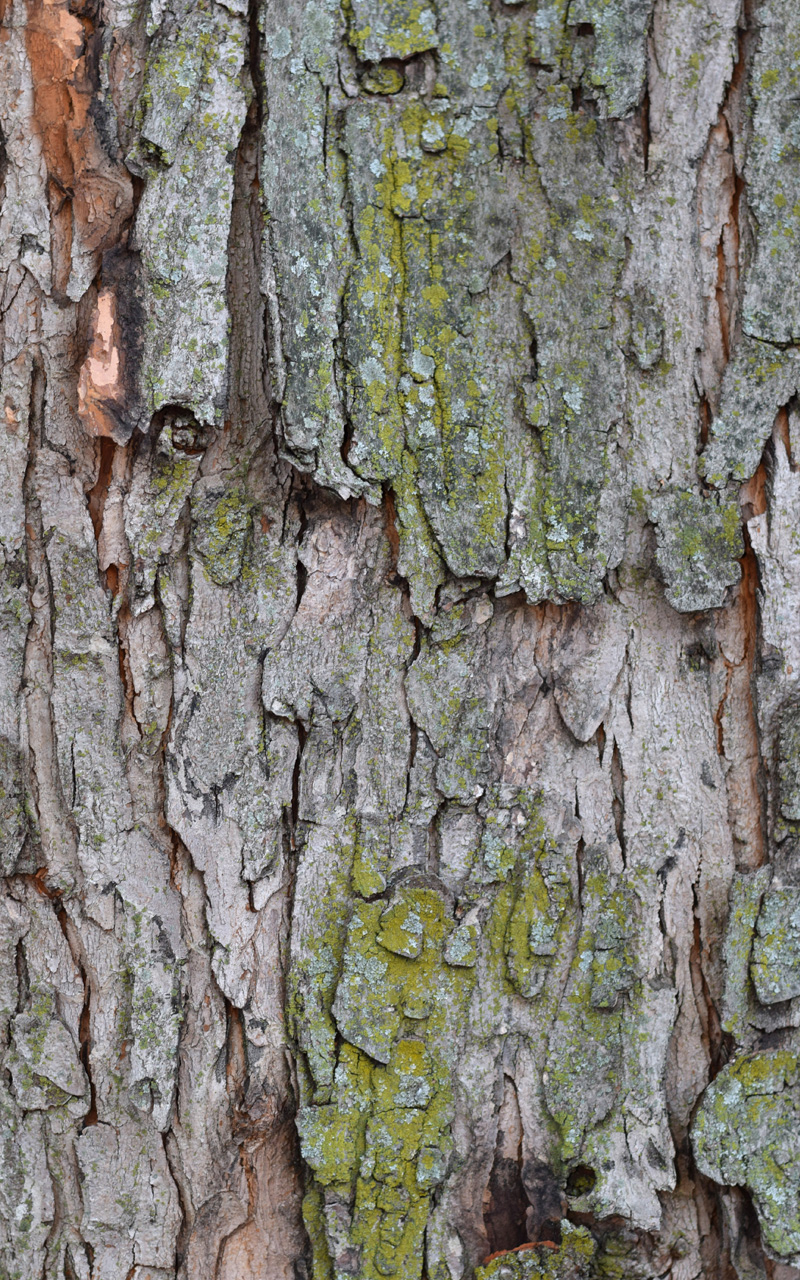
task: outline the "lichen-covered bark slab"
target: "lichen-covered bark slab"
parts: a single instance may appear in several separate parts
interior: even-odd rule
[[[798,1154],[797,1149],[797,1062],[795,1053],[780,1050],[741,1056],[723,1070],[708,1089],[693,1128],[693,1141],[700,1170],[721,1183],[746,1185],[753,1193],[766,1243],[787,1261],[797,1263],[800,1246],[800,1222],[797,1211]]]
[[[132,246],[140,254],[144,348],[138,373],[145,406],[143,422],[135,424],[146,430],[152,413],[165,405],[181,404],[205,422],[220,424],[224,413],[228,354],[227,255],[233,185],[231,155],[235,152],[245,119],[246,99],[252,92],[247,64],[246,8],[241,1],[225,7],[203,0],[162,13],[160,5],[151,5],[147,30],[147,51],[133,147],[126,157],[127,166],[145,182],[131,233]]]

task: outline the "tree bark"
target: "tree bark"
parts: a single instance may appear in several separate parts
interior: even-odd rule
[[[782,0],[224,0],[0,0],[0,342],[2,353],[0,716],[0,1277],[21,1280],[639,1279],[782,1280],[800,1276],[800,480],[793,452],[800,430],[800,6]]]

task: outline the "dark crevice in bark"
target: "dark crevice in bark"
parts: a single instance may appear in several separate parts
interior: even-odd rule
[[[616,837],[619,844],[622,859],[623,867],[627,866],[627,853],[624,829],[624,773],[621,754],[617,743],[614,739],[611,764],[612,802],[612,811],[614,819]]]
[[[759,1220],[752,1196],[747,1187],[734,1187],[715,1192],[722,1203],[725,1223],[725,1248],[731,1258],[732,1268],[738,1280],[745,1274],[765,1273],[769,1280],[774,1280],[779,1273],[774,1260],[767,1256],[763,1245]],[[784,1280],[789,1280],[785,1273],[796,1276],[798,1269],[783,1267],[779,1270],[784,1273]]]
[[[736,60],[715,121],[710,129],[705,152],[700,162],[696,212],[700,233],[702,226],[700,203],[705,192],[703,180],[707,162],[713,163],[714,156],[727,155],[730,166],[729,204],[716,246],[705,251],[715,253],[715,278],[713,299],[707,298],[705,348],[713,353],[719,343],[719,354],[711,376],[707,366],[704,380],[706,384],[700,398],[700,420],[696,452],[701,456],[706,449],[714,417],[718,411],[723,379],[733,351],[741,339],[740,317],[742,300],[741,259],[741,220],[745,189],[743,176],[738,167],[734,144],[737,120],[742,117],[747,75],[751,53],[746,26],[740,30]],[[718,192],[713,192],[712,204],[716,202]],[[705,493],[710,491],[707,484],[702,487]]]
[[[261,63],[262,57],[262,36],[260,24],[261,6],[258,0],[249,0],[247,13],[248,33],[247,63],[254,91],[255,117],[259,138],[264,121],[264,107],[266,96]]]
[[[426,869],[428,874],[438,877],[440,866],[440,840],[439,821],[441,809],[441,805],[428,824],[427,837],[427,846]]]
[[[93,1277],[94,1271],[95,1251],[93,1246],[87,1241],[83,1241],[83,1247],[89,1268],[89,1275]]]
[[[93,1076],[91,1060],[91,1020],[92,986],[87,967],[82,941],[79,933],[72,919],[58,898],[54,903],[55,913],[73,961],[80,975],[84,990],[84,1000],[79,1019],[79,1056],[89,1083],[90,1092],[89,1107],[81,1123],[80,1131],[98,1123],[96,1088]]]
[[[512,1250],[528,1242],[526,1215],[529,1205],[522,1179],[519,1161],[498,1154],[495,1159],[490,1175],[485,1198],[483,1219],[491,1253]]]
[[[693,990],[702,1029],[702,1039],[708,1058],[708,1074],[709,1082],[713,1080],[732,1055],[734,1044],[733,1037],[722,1029],[720,1016],[710,990],[703,967],[704,949],[699,911],[700,907],[696,885],[693,889],[694,911],[694,935],[689,959]]]
[[[747,674],[746,728],[753,744],[751,767],[753,772],[752,793],[757,798],[753,810],[758,819],[754,826],[756,848],[744,851],[743,869],[752,869],[766,862],[768,846],[768,783],[762,743],[762,730],[759,722],[757,682],[762,652],[760,607],[759,598],[761,587],[758,559],[753,548],[747,521],[767,510],[768,480],[772,451],[771,442],[767,443],[759,468],[740,494],[742,513],[742,532],[745,550],[741,562],[741,578],[735,605],[741,612],[741,628],[744,639],[743,666]],[[734,669],[722,653],[726,669],[726,683],[723,697],[714,717],[717,730],[717,747],[724,754],[724,714]]]
[[[783,406],[778,411],[773,431],[773,435],[780,439],[785,449],[788,462],[792,471],[796,471],[798,468],[793,456],[790,428],[789,406]],[[791,406],[796,412],[797,401],[793,400]]]
[[[8,156],[6,140],[1,128],[0,131],[0,206],[2,206],[5,196],[5,187],[8,168]]]
[[[16,1012],[21,1012],[26,1005],[30,996],[30,984],[25,953],[24,939],[20,939],[17,943],[15,951],[15,966],[17,981],[17,991]]]
[[[108,496],[116,447],[114,441],[108,437],[103,437],[98,440],[97,445],[99,460],[97,471],[97,479],[93,487],[86,493],[87,505],[95,536],[95,540],[99,541],[102,529],[104,508]]]
[[[343,432],[339,450],[341,458],[346,468],[349,468],[349,457],[354,440],[355,430],[352,420],[349,415],[345,414],[343,424]]]
[[[576,863],[578,895],[578,905],[579,911],[583,912],[584,902],[584,891],[585,875],[584,864],[585,842],[582,836],[578,840],[576,848]]]
[[[717,270],[716,299],[718,311],[724,361],[726,365],[729,361],[731,348],[730,343],[730,310],[728,302],[728,273],[729,269],[722,237],[717,247]],[[738,261],[738,233],[736,239],[736,253],[734,261]],[[732,204],[731,211],[731,222],[735,225],[734,209]]]
[[[512,529],[513,503],[508,484],[508,473],[504,470],[503,483],[504,507],[504,528],[503,547],[506,563],[510,562],[513,549],[512,542]],[[495,594],[497,578],[490,588],[492,595]]]
[[[707,396],[704,395],[700,397],[699,408],[699,428],[696,452],[699,457],[704,453],[708,443],[711,423],[713,418],[713,414]],[[709,492],[708,487],[703,485],[704,492]]]
[[[68,1243],[65,1248],[63,1266],[64,1276],[64,1280],[79,1280],[78,1274],[76,1269],[72,1251]]]
[[[732,1259],[730,1235],[726,1228],[721,1189],[695,1169],[692,1159],[689,1157],[689,1175],[692,1180],[694,1197],[697,1207],[700,1230],[700,1254],[703,1269],[702,1274],[710,1280],[741,1280]]]
[[[297,837],[300,819],[300,786],[301,780],[302,758],[308,735],[308,731],[301,721],[297,719],[296,724],[298,744],[292,775],[292,794],[290,814],[290,846],[293,853],[297,848]]]
[[[223,993],[226,1015],[227,1028],[226,1043],[226,1067],[227,1091],[231,1106],[234,1112],[239,1108],[245,1090],[247,1074],[246,1041],[242,1012]]]
[[[580,1164],[573,1168],[568,1176],[565,1189],[567,1196],[577,1197],[585,1195],[593,1190],[597,1180],[596,1171],[584,1164]]]
[[[308,571],[300,556],[300,552],[308,525],[308,518],[304,500],[304,493],[302,489],[297,493],[297,507],[299,522],[296,540],[297,553],[296,564],[296,588],[295,611],[299,610],[306,588],[308,577]],[[293,491],[295,487],[293,482]]]
[[[385,515],[385,525],[390,555],[390,562],[386,577],[386,581],[391,585],[400,587],[408,600],[409,592],[409,585],[407,579],[400,574],[398,568],[400,549],[400,537],[397,525],[397,510],[394,490],[388,486],[384,486],[383,497],[383,507]]]
[[[191,1193],[182,1165],[179,1148],[172,1129],[161,1135],[165,1160],[175,1187],[180,1209],[181,1219],[176,1239],[175,1254],[175,1271],[179,1272],[185,1257],[194,1219],[191,1207]]]

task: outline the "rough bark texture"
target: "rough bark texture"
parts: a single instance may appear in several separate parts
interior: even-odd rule
[[[633,1279],[789,1280],[800,1272],[800,471],[800,5],[790,0],[289,0],[0,0],[0,337],[3,415],[0,460],[0,1275],[5,1280]]]

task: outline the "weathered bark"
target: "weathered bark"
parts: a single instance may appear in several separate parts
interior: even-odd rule
[[[787,1280],[800,1274],[800,483],[794,455],[800,429],[800,6],[784,0],[319,0],[0,0],[0,342],[2,346],[0,717],[0,1277],[112,1280],[644,1277]]]

